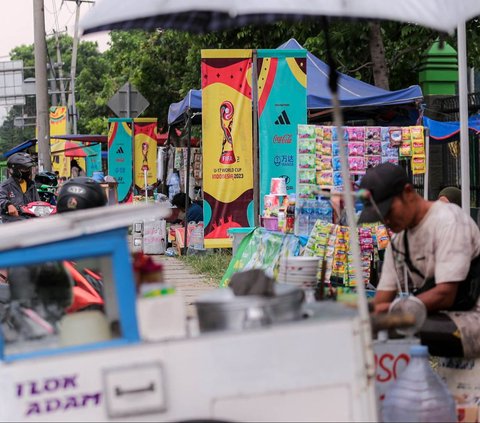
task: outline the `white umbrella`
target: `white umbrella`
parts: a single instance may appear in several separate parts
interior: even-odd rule
[[[204,32],[244,25],[250,23],[263,23],[277,20],[281,18],[300,19],[319,15],[328,16],[393,20],[414,23],[446,32],[453,32],[460,21],[464,22],[480,14],[480,0],[402,0],[396,1],[378,0],[229,0],[97,0],[96,4],[83,19],[80,24],[83,33],[87,33],[113,29],[147,28],[167,28],[184,29],[190,31]]]

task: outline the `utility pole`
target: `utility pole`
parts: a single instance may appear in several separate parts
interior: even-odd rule
[[[59,37],[57,31],[54,31],[55,38],[56,42],[56,47],[57,63],[59,75],[59,79],[61,95],[61,103],[62,107],[67,105],[66,98],[64,81],[63,70],[63,64],[61,56]]]
[[[76,66],[77,64],[77,55],[79,39],[79,29],[80,7],[81,3],[94,3],[90,0],[64,0],[67,1],[75,1],[76,5],[76,10],[73,42],[72,53],[71,73],[70,92],[70,98],[72,121],[72,130],[75,135],[77,132],[77,119],[78,119],[76,106],[75,93]]]
[[[76,7],[74,33],[72,53],[71,74],[71,80],[70,84],[71,90],[71,97],[72,119],[72,130],[73,134],[77,134],[77,114],[75,96],[75,85],[76,71],[77,57],[79,34],[79,29],[78,31],[79,24],[80,10],[81,0],[75,0],[77,6]]]
[[[35,67],[36,99],[37,135],[38,143],[38,158],[39,170],[51,171],[51,158],[49,128],[49,115],[48,96],[47,75],[46,46],[45,31],[44,6],[44,0],[33,0],[34,24],[34,45]]]

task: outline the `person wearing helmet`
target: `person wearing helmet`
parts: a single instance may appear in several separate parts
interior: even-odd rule
[[[36,164],[32,157],[27,153],[15,153],[7,159],[7,167],[11,176],[0,185],[0,213],[3,215],[18,216],[18,207],[22,206],[34,201],[41,201],[35,185],[32,179],[32,169]]]
[[[105,206],[108,201],[105,192],[98,182],[89,177],[77,177],[71,179],[64,183],[60,189],[57,200],[57,213],[61,213],[83,209]]]

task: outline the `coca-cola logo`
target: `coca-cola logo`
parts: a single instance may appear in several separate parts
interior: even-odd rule
[[[287,134],[283,135],[274,135],[273,139],[273,143],[280,144],[291,144],[293,139],[292,134]]]

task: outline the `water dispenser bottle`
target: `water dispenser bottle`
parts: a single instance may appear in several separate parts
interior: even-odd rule
[[[411,361],[393,384],[387,389],[382,407],[383,422],[457,422],[455,401],[447,386],[439,376],[434,372],[429,363],[428,347],[421,345],[415,345],[410,348]]]

